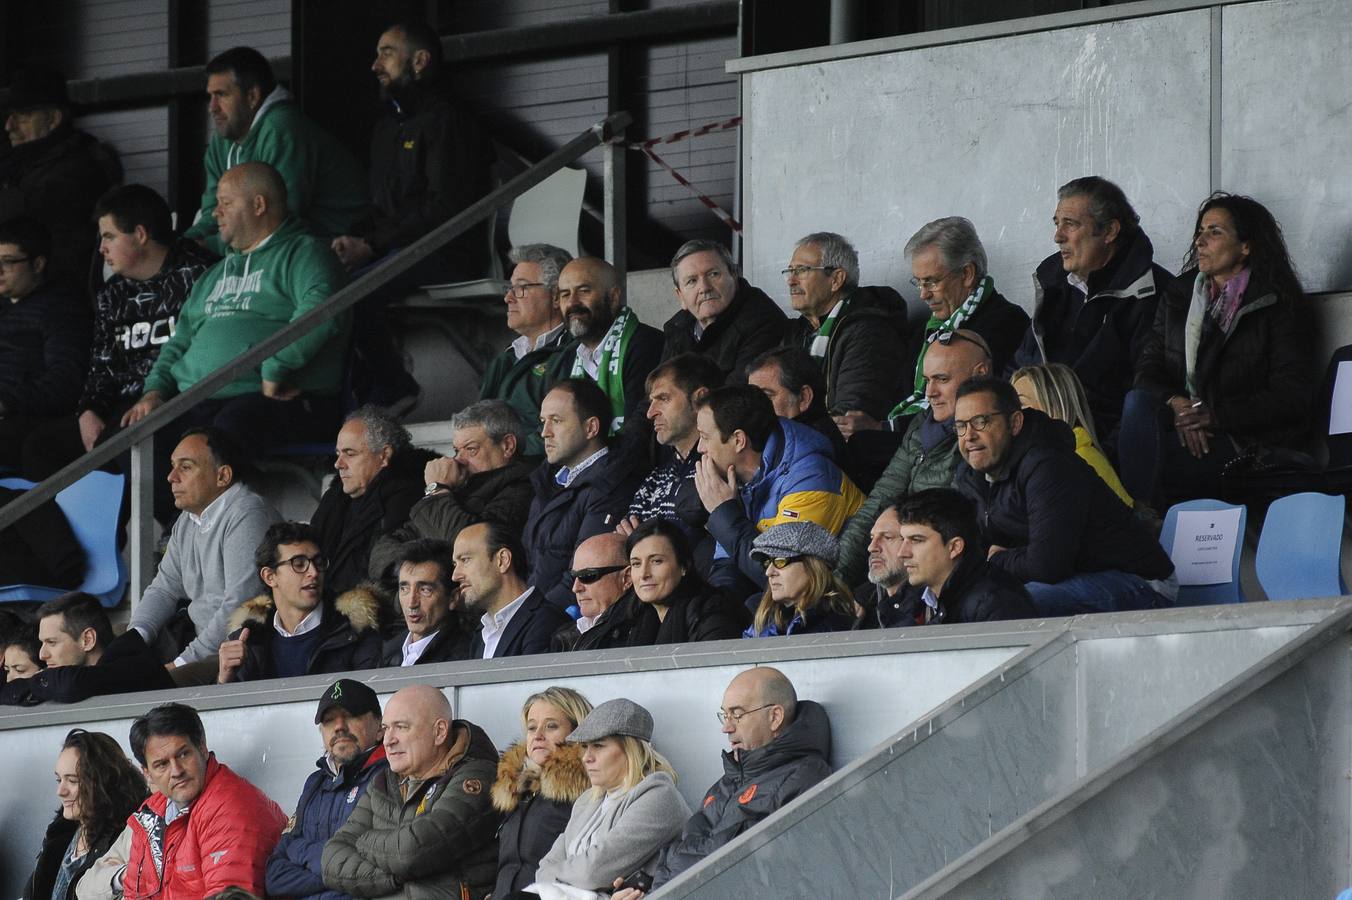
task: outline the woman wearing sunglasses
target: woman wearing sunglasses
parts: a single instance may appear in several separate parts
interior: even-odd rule
[[[741,635],[746,619],[744,607],[709,585],[695,570],[692,551],[681,526],[667,519],[650,519],[634,530],[626,540],[626,549],[630,564],[631,591],[642,605],[635,611],[627,646],[643,646],[736,638]]]
[[[850,590],[833,573],[838,554],[838,543],[832,535],[814,522],[776,524],[753,541],[751,555],[765,565],[767,588],[755,613],[753,623],[743,632],[743,637],[751,638],[850,630],[855,624],[855,607]]]

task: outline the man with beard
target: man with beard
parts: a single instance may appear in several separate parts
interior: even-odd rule
[[[332,241],[333,249],[348,270],[361,270],[405,248],[489,192],[493,150],[474,119],[450,96],[448,80],[442,73],[442,47],[436,31],[423,22],[407,21],[391,25],[379,38],[372,68],[387,112],[372,129],[369,190],[372,205],[351,230]],[[486,267],[487,223],[480,223],[390,282],[357,307],[354,349],[358,363],[353,385],[360,399],[401,412],[420,389],[405,369],[404,360],[385,321],[384,307],[418,285],[452,281],[481,275]]]
[[[322,855],[325,844],[345,822],[374,776],[388,768],[381,736],[381,711],[376,693],[363,682],[341,678],[324,691],[314,720],[320,731],[324,752],[304,786],[293,815],[268,861],[266,873],[267,894],[309,900],[336,896],[323,882]]]
[[[270,64],[256,49],[236,46],[216,56],[206,66],[208,105],[214,130],[205,155],[206,184],[197,218],[183,235],[201,243],[220,256],[227,252],[226,242],[218,235],[218,225],[213,214],[217,204],[217,187],[225,171],[246,162],[266,162],[279,172],[285,184],[289,209],[312,233],[327,238],[345,232],[360,214],[366,199],[360,187],[361,172],[352,156],[333,138],[305,115],[287,89],[276,84]]]
[[[634,311],[625,305],[620,275],[612,265],[601,259],[584,256],[565,265],[558,278],[558,302],[574,344],[562,348],[551,361],[550,381],[585,376],[595,382],[611,401],[612,417],[608,423],[608,433],[618,432],[627,418],[647,399],[645,380],[658,363],[662,354],[663,337],[660,331],[639,321]]]

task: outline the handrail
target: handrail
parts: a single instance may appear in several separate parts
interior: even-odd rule
[[[145,440],[199,402],[210,398],[219,388],[346,310],[368,295],[483,220],[494,210],[514,199],[624,130],[633,121],[629,113],[621,111],[608,116],[533,166],[474,203],[398,253],[388,261],[344,286],[319,306],[304,314],[162,405],[146,417],[68,465],[0,509],[0,528],[8,527],[90,471],[106,463]]]

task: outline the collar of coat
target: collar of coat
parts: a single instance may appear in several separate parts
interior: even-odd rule
[[[582,762],[582,747],[578,744],[566,743],[555,750],[542,766],[527,766],[526,744],[517,742],[503,754],[491,792],[494,808],[503,813],[510,813],[517,807],[522,797],[529,794],[537,794],[550,801],[572,803],[592,786]]]
[[[371,586],[363,584],[355,587],[341,594],[332,603],[333,610],[346,618],[355,632],[360,632],[377,627],[380,604],[379,596]],[[261,624],[270,624],[275,605],[270,594],[262,594],[240,605],[230,617],[227,633],[231,634],[246,625]]]

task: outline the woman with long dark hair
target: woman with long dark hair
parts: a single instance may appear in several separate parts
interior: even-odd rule
[[[631,591],[640,602],[635,611],[627,641],[628,647],[737,638],[741,635],[746,616],[745,608],[708,584],[696,571],[691,548],[684,531],[672,520],[653,518],[642,523],[626,539],[626,550],[630,563]]]
[[[127,758],[115,740],[104,733],[74,729],[66,737],[56,763],[57,795],[62,805],[48,828],[36,864],[23,893],[24,900],[72,900],[79,878],[105,854],[125,827],[128,816],[144,802],[149,792],[143,775]]]
[[[1253,198],[1217,192],[1201,205],[1180,282],[1181,289],[1160,297],[1153,333],[1137,364],[1136,388],[1127,396],[1119,440],[1119,464],[1124,486],[1137,500],[1166,503],[1219,494],[1224,466],[1239,456],[1298,444],[1307,422],[1317,387],[1310,342],[1314,335],[1305,298],[1277,220]]]

